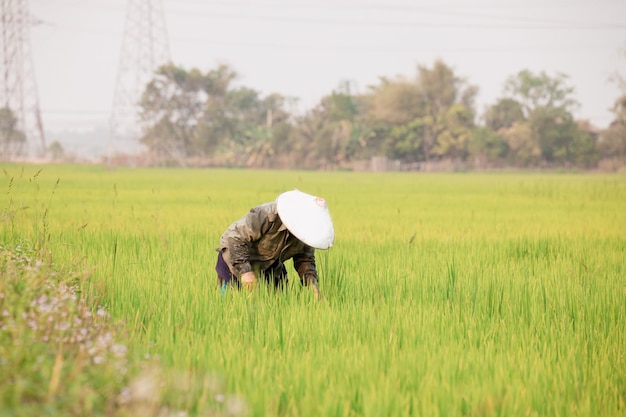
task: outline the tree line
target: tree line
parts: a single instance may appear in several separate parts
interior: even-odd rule
[[[168,64],[158,69],[141,96],[139,117],[142,133],[139,140],[147,147],[153,163],[162,165],[231,166],[324,169],[349,169],[377,157],[396,161],[398,166],[414,168],[451,162],[471,168],[510,167],[522,168],[555,167],[591,169],[602,163],[617,167],[626,165],[626,85],[621,85],[623,93],[615,102],[613,108],[614,120],[607,129],[597,130],[587,121],[574,119],[573,114],[579,104],[565,74],[550,75],[523,70],[507,79],[502,89],[502,96],[479,114],[475,103],[478,87],[470,84],[443,61],[437,59],[431,67],[419,66],[413,77],[382,77],[364,93],[353,93],[349,82],[344,82],[303,115],[296,115],[291,109],[295,99],[276,94],[262,95],[254,89],[236,84],[237,72],[226,64],[205,72]],[[7,108],[0,111],[1,150],[6,152],[24,142],[23,134],[15,130],[15,119]]]
[[[365,93],[354,94],[347,81],[326,96],[312,109],[298,117],[289,112],[290,99],[277,94],[262,96],[254,89],[234,85],[238,73],[225,64],[205,73],[170,65],[161,67],[142,95],[140,120],[144,129],[141,140],[159,160],[177,164],[187,164],[194,160],[215,165],[262,167],[345,168],[356,162],[382,156],[406,164],[452,161],[465,162],[474,167],[564,167],[595,168],[602,159],[626,160],[626,93],[616,101],[613,111],[616,119],[607,130],[597,132],[587,121],[577,120],[572,116],[578,105],[573,90],[564,74],[551,75],[523,70],[507,79],[500,98],[479,115],[475,103],[478,88],[457,75],[450,66],[438,59],[431,67],[419,66],[414,77],[382,78]]]

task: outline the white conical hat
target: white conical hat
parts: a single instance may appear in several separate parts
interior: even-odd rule
[[[328,208],[325,199],[296,190],[285,192],[279,195],[276,200],[278,214],[284,224],[290,232],[307,245],[317,249],[328,249],[333,245],[334,239],[334,231]]]

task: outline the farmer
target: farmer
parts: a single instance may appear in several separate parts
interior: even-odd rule
[[[259,276],[277,288],[281,288],[287,284],[287,272],[283,262],[291,258],[303,286],[312,285],[315,296],[319,299],[318,279],[315,261],[315,249],[328,249],[333,245],[334,231],[328,208],[325,199],[304,193],[298,190],[281,193],[275,201],[265,203],[253,208],[243,217],[231,225],[221,237],[216,267],[220,287],[224,290],[228,284],[253,289]]]

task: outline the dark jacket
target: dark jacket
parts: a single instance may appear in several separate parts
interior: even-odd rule
[[[280,219],[275,202],[269,202],[253,208],[243,217],[234,223],[225,231],[220,240],[220,246],[217,250],[222,252],[222,256],[233,274],[238,277],[242,274],[258,268],[261,273],[277,262],[281,264],[285,261],[293,258],[294,267],[305,285],[317,282],[314,248],[307,245],[292,235]]]

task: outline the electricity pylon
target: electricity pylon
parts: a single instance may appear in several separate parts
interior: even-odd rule
[[[46,143],[39,105],[38,93],[30,43],[30,29],[33,22],[30,14],[27,0],[0,0],[0,109],[2,113],[0,131],[0,157],[9,158],[16,156],[30,155],[44,156],[46,151]]]
[[[138,116],[141,95],[147,84],[153,77],[156,70],[161,66],[170,62],[170,56],[169,45],[163,9],[161,0],[128,0],[116,85],[110,119],[110,131],[113,139],[128,138],[137,139],[140,130]]]

